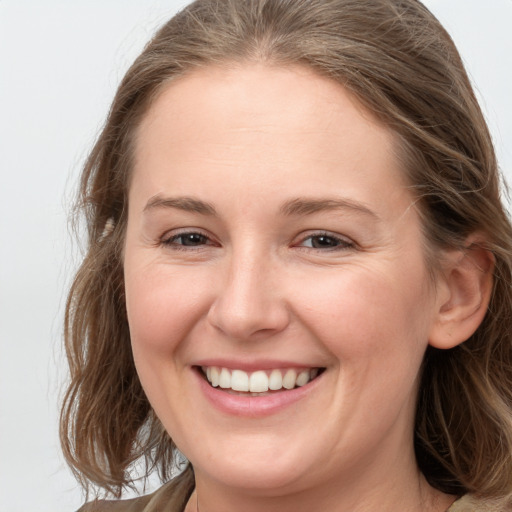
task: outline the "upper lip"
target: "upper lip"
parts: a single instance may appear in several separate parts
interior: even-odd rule
[[[272,360],[268,359],[264,360],[239,360],[215,358],[213,359],[202,359],[193,363],[192,366],[202,367],[216,367],[242,370],[248,372],[252,372],[260,370],[268,370],[289,368],[300,369],[321,368],[325,366],[308,362],[307,364],[300,362],[289,360]]]

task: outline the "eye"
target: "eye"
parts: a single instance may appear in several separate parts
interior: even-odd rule
[[[176,249],[189,248],[200,247],[206,245],[211,245],[213,244],[209,237],[202,233],[190,231],[191,232],[183,232],[172,235],[167,237],[162,240],[162,244]]]
[[[324,249],[331,250],[340,249],[338,250],[351,248],[356,245],[348,239],[329,233],[317,233],[308,236],[302,239],[302,241],[297,246],[315,249]]]

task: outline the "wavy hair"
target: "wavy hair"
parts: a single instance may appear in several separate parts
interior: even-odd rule
[[[435,269],[436,254],[441,248],[462,248],[469,233],[484,233],[495,259],[494,287],[488,311],[478,330],[465,343],[446,352],[429,348],[424,361],[415,422],[415,447],[419,467],[431,485],[447,493],[460,495],[469,492],[510,505],[512,493],[512,229],[501,199],[502,185],[490,134],[455,45],[436,18],[418,0],[197,0],[168,21],[156,34],[125,75],[119,87],[103,129],[82,171],[76,216],[85,219],[88,236],[86,252],[68,296],[65,321],[65,343],[70,369],[70,383],[61,412],[61,439],[65,457],[85,487],[91,484],[117,496],[131,483],[130,469],[139,459],[145,461],[145,473],[158,469],[163,480],[170,478],[176,447],[154,414],[139,381],[132,358],[124,295],[122,250],[127,219],[127,199],[136,128],[159,92],[175,79],[200,67],[226,63],[265,62],[274,65],[300,64],[334,80],[349,91],[386,126],[396,134],[412,192],[416,196],[425,234],[427,262]],[[188,484],[176,487],[185,498],[194,486],[189,466],[180,478]]]

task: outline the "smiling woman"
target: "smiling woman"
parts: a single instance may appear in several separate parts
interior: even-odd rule
[[[64,452],[84,485],[94,484],[120,497],[123,486],[131,484],[128,467],[143,456],[149,470],[158,466],[164,485],[155,494],[128,501],[94,501],[82,510],[221,512],[238,511],[406,511],[508,510],[512,497],[511,227],[499,199],[499,175],[489,135],[454,45],[437,21],[418,1],[388,0],[198,0],[162,27],[128,72],[118,92],[105,127],[84,169],[81,198],[89,226],[89,251],[77,275],[68,301],[67,340],[72,379],[61,417]],[[171,475],[178,447],[188,460],[181,474]]]

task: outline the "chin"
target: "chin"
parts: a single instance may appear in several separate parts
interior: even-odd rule
[[[193,464],[196,473],[200,473],[208,478],[228,487],[248,491],[255,494],[270,496],[288,493],[294,488],[299,486],[301,482],[308,472],[300,468],[295,464],[280,463],[271,457],[263,461],[255,461],[244,457],[238,463],[228,459],[219,464],[204,466]]]
[[[285,448],[283,439],[266,440],[260,438],[238,443],[234,442],[229,447],[222,443],[222,449],[218,449],[210,455],[205,451],[190,454],[189,459],[197,473],[228,487],[250,490],[259,494],[271,495],[290,490],[304,480],[309,479],[313,468],[306,464],[303,448],[289,446]]]

